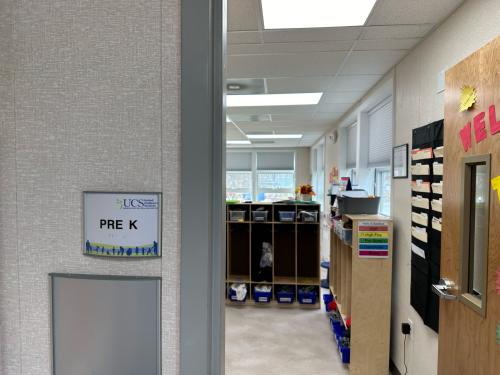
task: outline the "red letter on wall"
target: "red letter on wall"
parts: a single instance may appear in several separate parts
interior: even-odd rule
[[[476,144],[487,138],[486,128],[485,121],[484,123],[485,112],[482,112],[475,116],[473,121],[474,123],[474,127]]]
[[[469,121],[460,131],[460,135],[461,139],[465,152],[467,152],[471,147],[471,124]]]
[[[497,121],[496,116],[496,114],[495,105],[491,105],[489,108],[490,129],[490,131],[492,135],[498,132],[500,132],[500,121]]]

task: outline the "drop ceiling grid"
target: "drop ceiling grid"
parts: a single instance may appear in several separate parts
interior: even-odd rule
[[[278,140],[273,146],[296,144],[310,146],[365,94],[377,81],[421,41],[423,37],[457,8],[463,0],[378,0],[365,26],[311,29],[273,30],[264,30],[260,0],[228,0],[228,79],[261,78],[265,80],[268,93],[308,92],[324,92],[323,97],[318,106],[228,108],[228,115],[268,115],[273,121],[237,122],[244,131],[255,131],[299,132],[305,135],[301,141]],[[230,134],[243,134],[228,132],[228,139]]]

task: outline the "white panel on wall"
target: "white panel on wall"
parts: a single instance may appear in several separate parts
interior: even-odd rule
[[[368,166],[371,167],[387,166],[391,165],[393,137],[393,121],[392,98],[389,98],[371,110],[368,114],[369,129],[368,144]]]

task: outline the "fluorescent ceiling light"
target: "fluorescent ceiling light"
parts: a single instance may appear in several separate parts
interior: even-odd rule
[[[324,93],[298,93],[276,94],[267,94],[245,95],[227,95],[227,107],[273,106],[281,106],[304,105],[317,105]]]
[[[248,140],[227,140],[226,143],[228,145],[249,145],[252,143]]]
[[[301,134],[247,134],[248,139],[301,139],[303,135]]]
[[[377,0],[261,0],[263,13],[264,25],[264,29],[282,29],[305,28],[337,27],[348,26],[357,26],[364,25],[376,1]]]

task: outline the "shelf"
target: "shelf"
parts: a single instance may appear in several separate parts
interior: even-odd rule
[[[257,303],[252,299],[248,299],[244,302],[237,302],[226,299],[226,305],[231,306],[239,307],[248,306],[253,306],[259,308],[272,308],[279,307],[277,308],[299,309],[319,309],[321,306],[320,301],[315,304],[301,304],[296,301],[290,304],[278,303],[275,299],[268,303]]]
[[[296,284],[296,280],[295,277],[291,276],[274,276],[274,284],[280,284],[285,285],[292,284]]]
[[[274,283],[271,281],[253,281],[253,280],[249,282],[252,284],[260,284],[267,285],[265,284],[270,285]]]
[[[249,275],[228,275],[227,279],[226,277],[226,282],[231,283],[250,283],[250,279]]]
[[[297,277],[297,284],[300,285],[320,285],[320,278],[312,277]]]

